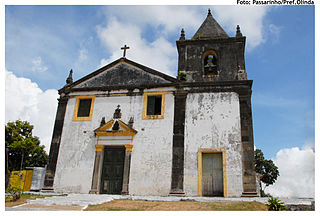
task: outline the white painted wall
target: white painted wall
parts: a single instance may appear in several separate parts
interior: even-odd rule
[[[185,138],[185,150],[184,185],[184,189],[187,196],[198,196],[198,148],[225,148],[226,150],[227,187],[228,193],[228,197],[240,196],[242,192],[242,173],[241,150],[241,137],[240,116],[239,99],[237,93],[229,92],[224,93],[198,93],[188,94],[186,103]]]
[[[133,142],[134,147],[133,149],[131,161],[131,169],[129,183],[129,193],[132,195],[155,195],[166,196],[169,194],[171,185],[172,150],[173,119],[174,115],[174,96],[171,94],[166,94],[165,99],[165,110],[164,119],[150,119],[142,120],[142,106],[140,106],[136,113],[139,120],[134,122],[134,128],[139,130],[135,136]]]
[[[136,195],[160,195],[167,196],[170,190],[171,180],[172,148],[174,98],[172,92],[165,95],[165,112],[164,119],[142,120],[143,96],[132,96],[98,97],[95,98],[93,114],[91,121],[72,121],[75,103],[75,98],[70,98],[67,105],[56,171],[54,183],[54,189],[58,192],[67,192],[88,193],[91,188],[95,154],[95,146],[97,139],[94,135],[93,131],[100,126],[100,122],[103,116],[108,121],[112,119],[115,109],[119,103],[122,115],[121,121],[128,123],[130,117],[134,117],[134,121],[133,128],[138,131],[133,140],[133,148],[131,160],[129,187],[129,193]]]

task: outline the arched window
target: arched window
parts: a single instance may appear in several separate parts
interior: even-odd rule
[[[206,52],[205,53],[203,57],[204,74],[207,75],[217,75],[217,56],[215,52],[211,50],[210,50]]]

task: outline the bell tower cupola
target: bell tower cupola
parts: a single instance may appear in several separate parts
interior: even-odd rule
[[[179,56],[178,61],[178,73],[186,73],[186,82],[200,82],[242,80],[247,79],[245,68],[244,54],[245,48],[245,41],[246,39],[242,34],[238,25],[236,28],[236,32],[235,37],[230,37],[213,17],[209,8],[207,17],[191,39],[187,39],[185,36],[185,30],[182,29],[180,38],[176,42]]]

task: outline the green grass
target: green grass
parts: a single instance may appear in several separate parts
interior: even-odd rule
[[[267,207],[263,203],[255,202],[208,202],[186,201],[174,202],[156,201],[120,200],[113,200],[113,201],[97,205],[89,205],[84,211],[267,211]]]
[[[265,208],[265,205],[261,203],[257,202],[232,202],[228,203],[223,203],[225,204],[217,203],[210,203],[210,206],[212,210],[219,211],[254,211],[261,210]]]

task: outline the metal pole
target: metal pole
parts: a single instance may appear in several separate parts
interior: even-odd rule
[[[24,150],[22,153],[21,165],[20,166],[20,172],[22,169],[23,162],[24,154]]]

